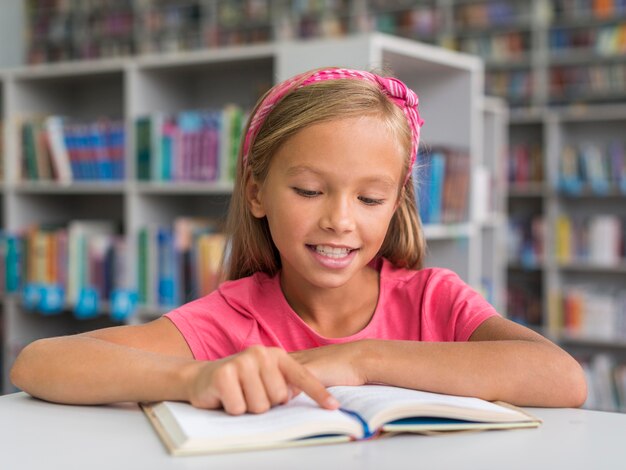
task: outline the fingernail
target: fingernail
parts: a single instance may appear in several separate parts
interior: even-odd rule
[[[331,408],[337,408],[341,405],[340,404],[337,399],[332,396],[330,396],[324,402],[326,407]]]

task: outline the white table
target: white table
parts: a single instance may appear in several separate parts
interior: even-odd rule
[[[550,409],[528,408],[530,412],[545,421],[538,429],[526,429],[452,434],[433,436],[404,435],[364,442],[194,457],[173,457],[168,454],[147,419],[135,404],[109,406],[66,406],[47,403],[34,399],[23,393],[0,396],[0,468],[10,470],[33,469],[111,469],[239,469],[350,470],[387,470],[394,468],[429,469],[522,469],[526,470],[553,469],[561,470],[626,469],[626,414],[608,413],[575,409]]]

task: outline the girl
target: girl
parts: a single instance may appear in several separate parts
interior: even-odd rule
[[[230,414],[261,413],[303,391],[325,408],[339,406],[325,386],[379,383],[443,393],[471,396],[529,406],[580,406],[586,399],[586,385],[581,368],[567,353],[539,335],[498,315],[491,306],[453,273],[444,269],[422,269],[425,244],[416,210],[411,176],[421,128],[417,95],[398,80],[356,70],[330,68],[308,72],[274,87],[257,104],[246,130],[228,222],[232,250],[226,272],[228,279],[212,294],[185,305],[148,324],[105,329],[79,335],[35,341],[23,350],[10,373],[14,384],[34,396],[62,403],[93,404],[127,401],[183,400],[202,408],[223,408]]]

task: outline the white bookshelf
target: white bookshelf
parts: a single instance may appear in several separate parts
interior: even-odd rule
[[[5,130],[5,178],[1,193],[4,229],[15,233],[29,223],[66,222],[76,219],[108,219],[118,222],[128,242],[130,260],[136,259],[137,230],[149,223],[170,224],[178,215],[224,217],[233,183],[155,183],[135,180],[134,139],[134,119],[149,113],[220,107],[232,102],[246,108],[252,107],[260,93],[276,82],[303,70],[323,65],[337,65],[360,68],[386,67],[420,94],[420,112],[426,122],[422,135],[428,145],[461,148],[469,153],[473,168],[482,164],[497,175],[501,162],[495,157],[502,142],[493,147],[485,143],[484,119],[499,121],[505,114],[500,104],[486,106],[483,100],[483,65],[477,58],[395,37],[378,34],[364,34],[342,39],[322,39],[303,42],[295,41],[123,59],[105,60],[89,63],[65,63],[9,69],[0,72],[3,116],[8,123]],[[95,119],[101,116],[124,119],[126,126],[126,180],[118,183],[77,183],[69,185],[18,181],[18,137],[19,119],[36,114],[62,114],[81,119]],[[494,278],[494,285],[501,282],[495,252],[489,262],[489,275],[481,268],[501,226],[491,215],[478,221],[475,197],[470,197],[469,219],[461,224],[425,227],[429,245],[427,264],[451,268],[470,284],[480,289],[482,277],[488,275]],[[106,314],[89,322],[76,321],[70,314],[46,317],[23,310],[19,297],[5,297],[2,345],[4,353],[4,390],[9,391],[8,371],[16,354],[23,345],[39,337],[71,333],[111,324]],[[163,309],[144,305],[131,322],[143,322],[163,314]],[[130,272],[134,283],[138,273]],[[484,148],[489,157],[482,158]],[[484,247],[483,236],[489,239]]]
[[[568,261],[560,260],[558,254],[560,244],[556,222],[561,215],[584,220],[603,213],[626,219],[626,194],[612,187],[606,194],[600,194],[584,186],[578,194],[566,193],[559,185],[559,164],[564,145],[582,146],[588,144],[605,146],[614,140],[625,141],[626,117],[626,104],[567,107],[515,112],[511,121],[511,144],[525,140],[539,142],[542,147],[545,180],[541,183],[518,185],[509,194],[509,213],[512,218],[521,213],[544,215],[544,256],[535,266],[528,266],[518,260],[510,261],[508,271],[509,285],[534,285],[541,302],[542,315],[537,327],[572,353],[591,365],[592,375],[596,357],[609,358],[617,363],[626,363],[625,332],[619,332],[619,318],[626,321],[626,311],[615,310],[615,316],[600,317],[592,310],[583,314],[583,326],[579,328],[564,327],[563,293],[573,286],[582,286],[586,292],[596,295],[614,296],[625,293],[626,271],[623,258],[609,265],[589,259],[574,258]],[[606,403],[592,403],[588,406],[607,409]],[[598,383],[589,383],[596,388]]]
[[[480,258],[481,274],[480,281],[486,296],[500,313],[506,314],[506,239],[506,226],[507,160],[508,150],[509,111],[504,99],[488,97],[483,100],[483,149],[478,167],[480,176],[475,181],[473,194],[476,198],[474,217],[480,225],[481,235]]]

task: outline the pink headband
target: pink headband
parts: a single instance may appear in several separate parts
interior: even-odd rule
[[[406,180],[410,177],[412,168],[416,159],[420,135],[420,129],[423,123],[418,111],[418,96],[401,81],[393,77],[385,78],[369,72],[357,70],[338,68],[330,68],[317,71],[305,78],[310,72],[298,75],[275,86],[258,107],[256,112],[252,118],[243,143],[243,165],[246,166],[252,144],[256,138],[261,127],[272,110],[287,94],[296,89],[315,83],[328,80],[349,79],[365,80],[377,84],[386,96],[403,111],[411,128],[412,140],[411,159]]]

